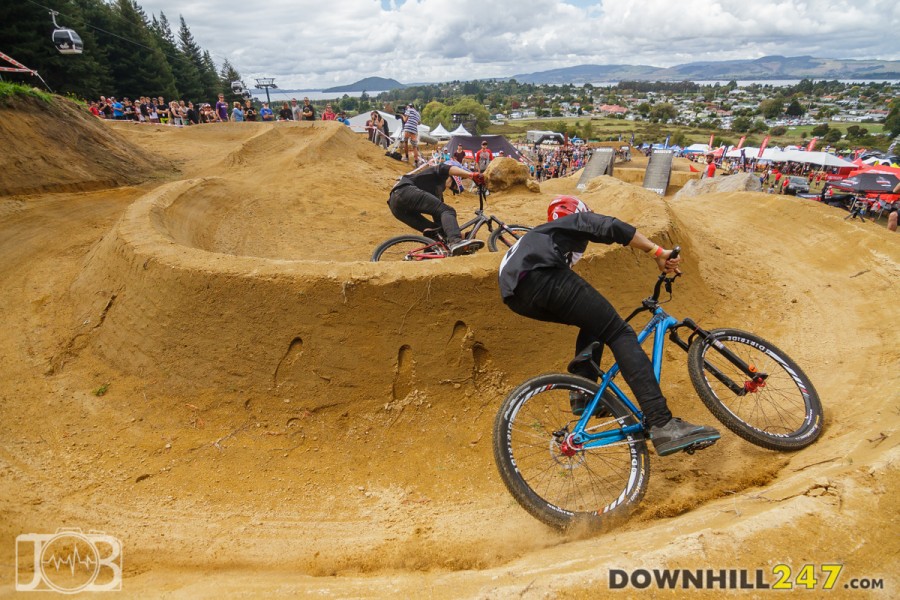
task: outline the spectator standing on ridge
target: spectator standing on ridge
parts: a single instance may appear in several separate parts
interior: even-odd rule
[[[231,115],[231,121],[236,122],[242,122],[245,120],[245,116],[240,104],[237,100],[233,104]]]
[[[409,163],[409,149],[412,145],[414,161],[412,164],[417,165],[419,161],[418,142],[418,127],[422,118],[412,103],[408,104],[406,110],[400,117],[403,122],[402,133],[403,147],[404,145],[403,159]]]
[[[481,141],[481,148],[475,155],[476,167],[479,173],[484,173],[487,169],[490,163],[494,158],[493,154],[489,148],[487,141]]]
[[[215,112],[216,120],[220,122],[228,122],[228,107],[227,103],[224,98],[224,94],[219,93],[218,98],[215,107]]]
[[[125,116],[123,104],[114,97],[111,100],[111,104],[113,111],[113,115],[115,120],[124,120]]]
[[[302,113],[302,108],[299,104],[296,98],[291,99],[291,106],[292,116],[293,120],[298,121],[303,120]]]
[[[186,125],[199,125],[199,114],[197,110],[192,102],[188,102],[187,108],[185,114],[187,120]]]
[[[293,120],[293,114],[291,109],[286,101],[284,101],[281,109],[279,112],[279,119],[284,121],[288,121]]]
[[[257,121],[257,112],[255,109],[251,100],[245,100],[244,113],[246,120],[253,122]]]
[[[704,178],[713,178],[716,172],[716,168],[713,155],[708,153],[706,168],[704,174]]]
[[[259,112],[260,117],[262,121],[274,121],[275,118],[274,113],[270,107],[269,109],[268,103],[262,103],[262,107]]]
[[[461,144],[458,144],[452,156],[453,160],[455,160],[461,164],[465,164],[466,155],[464,150]]]
[[[336,120],[336,115],[333,111],[331,104],[327,104],[325,110],[322,115],[322,120]]]
[[[309,98],[305,96],[304,103],[302,109],[302,120],[307,121],[315,121],[315,109],[310,102]]]

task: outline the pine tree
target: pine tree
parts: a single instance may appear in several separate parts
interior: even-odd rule
[[[151,29],[166,57],[174,76],[177,90],[177,97],[186,100],[199,99],[202,89],[199,71],[186,55],[178,46],[170,27],[169,22],[164,13],[160,12],[158,21],[154,16]]]
[[[224,90],[226,100],[231,106],[235,101],[243,103],[243,96],[232,91],[232,82],[241,81],[241,77],[239,73],[226,58],[220,72],[220,89]]]
[[[203,69],[201,69],[201,77],[204,88],[204,97],[213,103],[216,99],[218,94],[223,92],[215,64],[209,52],[204,50],[202,58]]]
[[[118,52],[113,53],[110,57],[112,73],[119,83],[122,95],[137,96],[164,96],[169,99],[176,95],[175,81],[170,67],[150,30],[145,14],[133,0],[118,0],[117,9],[121,22],[119,29],[121,37],[131,43],[122,43]]]
[[[178,37],[181,51],[185,58],[192,67],[191,74],[196,73],[196,80],[192,77],[184,82],[184,87],[181,89],[182,93],[186,98],[196,102],[202,102],[208,100],[204,83],[203,72],[205,68],[202,50],[194,40],[192,35],[183,17],[181,15]]]

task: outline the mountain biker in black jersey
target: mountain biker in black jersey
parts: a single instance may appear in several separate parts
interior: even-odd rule
[[[504,303],[513,311],[523,316],[543,321],[578,326],[580,330],[576,342],[576,357],[569,366],[570,372],[597,382],[599,365],[604,343],[610,347],[625,379],[642,409],[656,454],[665,456],[702,442],[713,442],[721,436],[716,429],[692,424],[672,416],[653,371],[652,363],[638,342],[634,330],[619,315],[607,299],[570,268],[581,257],[589,242],[608,244],[616,243],[644,251],[653,256],[661,273],[677,272],[680,258],[670,259],[672,252],[655,244],[629,224],[612,217],[594,213],[580,200],[572,196],[557,196],[548,206],[548,222],[525,234],[504,256],[499,271],[500,288]],[[591,398],[580,392],[572,392],[570,400],[574,414],[580,415]]]
[[[430,237],[434,237],[435,230],[439,228],[443,230],[448,248],[453,256],[471,253],[484,246],[484,242],[476,239],[464,240],[461,235],[455,209],[443,201],[443,194],[450,181],[454,194],[462,191],[457,178],[472,179],[477,185],[484,185],[484,177],[481,173],[471,172],[450,161],[448,162],[417,169],[402,176],[392,189],[389,197],[388,204],[393,215],[402,222]],[[428,219],[423,215],[429,215],[433,220]]]

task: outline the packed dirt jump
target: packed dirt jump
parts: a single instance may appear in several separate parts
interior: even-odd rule
[[[755,447],[725,430],[719,444],[692,456],[651,457],[649,492],[632,518],[614,530],[590,535],[561,535],[532,518],[508,494],[492,461],[491,428],[498,407],[513,386],[539,373],[564,370],[574,351],[575,329],[523,319],[503,306],[495,279],[502,253],[487,252],[421,264],[368,262],[377,243],[408,231],[386,208],[387,192],[406,166],[339,123],[237,123],[181,128],[100,122],[71,104],[16,101],[0,108],[0,278],[4,331],[0,346],[0,596],[13,595],[27,556],[16,556],[18,536],[70,528],[104,532],[122,541],[122,597],[511,598],[592,598],[610,595],[611,570],[732,569],[774,585],[787,566],[792,583],[805,565],[814,565],[819,579],[808,596],[897,598],[900,392],[900,236],[878,223],[843,220],[847,213],[812,201],[752,192],[717,192],[682,198],[662,197],[623,180],[600,176],[578,195],[597,212],[619,216],[664,246],[681,245],[684,271],[666,311],[705,326],[745,328],[777,344],[802,366],[817,388],[825,409],[826,429],[815,445],[789,455]],[[626,314],[650,293],[656,274],[652,259],[625,247],[593,245],[576,269]],[[553,195],[575,192],[575,176],[492,191],[486,209],[509,223],[538,225]],[[673,346],[666,350],[662,384],[674,413],[694,422],[718,425],[699,401],[688,377],[685,353]],[[630,584],[620,597],[722,597],[723,590],[665,590],[654,584],[640,591]],[[826,594],[821,565],[844,565],[834,591]],[[467,193],[448,200],[465,221],[478,202]],[[773,588],[745,588],[728,594],[769,598]]]

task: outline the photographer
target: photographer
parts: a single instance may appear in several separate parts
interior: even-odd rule
[[[407,105],[405,112],[395,114],[403,122],[402,133],[403,156],[402,160],[409,162],[409,149],[412,145],[414,160],[413,165],[419,165],[418,138],[418,127],[421,120],[421,116],[412,103]]]

